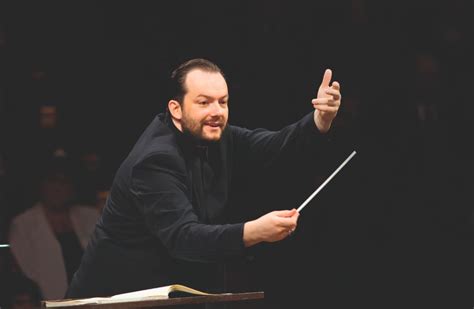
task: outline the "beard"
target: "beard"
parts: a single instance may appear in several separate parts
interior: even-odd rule
[[[227,126],[227,122],[224,117],[220,117],[215,119],[209,119],[200,121],[189,117],[185,114],[182,115],[181,124],[183,133],[189,136],[198,141],[213,142],[219,141],[221,137]],[[207,134],[204,128],[210,124],[214,124],[217,125],[216,128],[220,128],[221,131]]]

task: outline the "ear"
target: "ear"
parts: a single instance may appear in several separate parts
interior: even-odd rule
[[[182,116],[182,112],[181,105],[178,101],[174,100],[170,100],[168,103],[168,108],[171,115],[173,119],[177,120],[181,120]]]

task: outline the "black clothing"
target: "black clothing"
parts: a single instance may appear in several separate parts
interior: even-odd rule
[[[156,117],[144,132],[117,172],[106,205],[83,257],[82,262],[71,283],[66,298],[103,296],[177,283],[183,284],[207,291],[219,291],[219,284],[215,280],[223,262],[244,256],[243,223],[227,224],[227,206],[233,171],[270,165],[287,151],[305,152],[319,141],[325,140],[314,124],[312,112],[299,121],[276,132],[260,129],[250,130],[229,125],[224,131],[219,142],[200,143],[177,130],[170,119],[161,114]]]
[[[78,238],[74,231],[70,231],[56,234],[56,238],[60,244],[65,265],[66,272],[69,283],[70,282],[75,272],[79,267],[83,251],[82,247]]]

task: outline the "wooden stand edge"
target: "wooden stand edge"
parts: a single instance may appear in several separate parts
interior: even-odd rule
[[[127,302],[103,304],[87,304],[74,306],[52,307],[54,309],[72,309],[76,308],[85,309],[114,309],[137,308],[171,307],[178,305],[189,305],[209,303],[228,302],[235,302],[259,300],[264,298],[264,291],[259,291],[257,292],[229,293],[216,295],[202,296],[190,296],[184,297],[141,301]],[[45,302],[43,300],[41,308],[52,308],[45,306]]]

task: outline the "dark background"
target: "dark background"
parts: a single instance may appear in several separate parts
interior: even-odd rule
[[[269,305],[297,302],[290,307],[301,308],[303,300],[310,300],[313,308],[373,306],[379,308],[455,308],[472,304],[473,120],[472,33],[473,1],[290,1],[270,1],[65,2],[1,3],[0,10],[0,101],[2,180],[4,199],[3,222],[29,205],[32,198],[27,194],[31,179],[42,159],[38,150],[45,141],[38,129],[38,109],[46,104],[56,106],[59,114],[59,129],[55,137],[72,157],[93,151],[101,155],[103,186],[110,183],[113,174],[147,124],[167,103],[165,82],[174,67],[189,58],[202,57],[216,62],[226,72],[230,93],[230,123],[250,128],[263,127],[275,130],[296,120],[312,110],[310,100],[315,96],[325,68],[331,68],[343,94],[342,104],[333,128],[332,144],[327,151],[314,157],[304,154],[238,187],[234,203],[241,206],[248,218],[268,210],[298,207],[354,149],[359,153],[302,212],[297,232],[288,240],[255,248],[255,258],[229,269],[229,289],[265,289]]]

